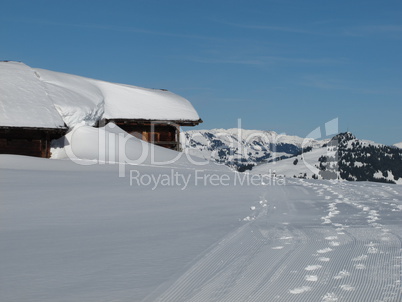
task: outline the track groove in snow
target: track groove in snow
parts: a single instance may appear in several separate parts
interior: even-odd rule
[[[382,191],[376,187],[364,188],[367,193],[357,193],[355,187],[342,183],[330,185],[296,182],[295,191],[301,186],[309,188],[318,188],[318,200],[328,203],[325,217],[326,223],[312,228],[307,225],[302,226],[294,223],[289,209],[296,209],[285,199],[269,200],[268,210],[254,220],[250,221],[228,240],[224,239],[225,245],[220,244],[214,252],[199,262],[170,288],[159,296],[157,301],[262,301],[266,300],[291,302],[303,300],[314,301],[357,301],[369,296],[370,301],[396,301],[402,297],[400,284],[401,268],[400,263],[402,240],[393,234],[392,227],[386,227],[377,223],[382,220],[380,206],[377,200]],[[218,273],[213,270],[213,263],[218,263],[227,259],[226,266]],[[191,285],[192,293],[186,290],[188,280],[193,280]],[[371,201],[363,200],[362,194],[371,196]],[[261,238],[249,235],[261,233]],[[201,280],[198,276],[209,276]],[[247,242],[248,248],[241,246]],[[388,209],[391,213],[395,206]]]

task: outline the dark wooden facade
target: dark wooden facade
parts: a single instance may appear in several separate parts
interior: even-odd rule
[[[66,129],[39,128],[21,127],[0,127],[0,154],[14,154],[48,158],[51,156],[50,147],[51,140],[62,137],[66,133]]]
[[[68,128],[45,128],[23,127],[8,127],[0,126],[0,154],[11,154],[31,156],[48,158],[51,156],[50,147],[52,140],[60,138],[66,134]],[[202,120],[194,121],[167,121],[118,119],[105,119],[100,122],[98,126],[103,126],[110,122],[114,123],[125,131],[134,136],[148,142],[164,147],[175,150],[180,151],[180,126],[193,126],[202,122]]]
[[[134,136],[145,141],[164,147],[175,150],[180,151],[180,126],[194,126],[202,122],[202,120],[194,121],[168,121],[146,120],[137,119],[133,120],[127,119],[106,119],[102,121],[100,125],[104,125],[110,122],[114,123],[125,131]]]

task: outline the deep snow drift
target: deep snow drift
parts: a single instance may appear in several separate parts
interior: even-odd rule
[[[118,165],[101,164],[84,166],[65,160],[50,160],[20,156],[0,155],[1,218],[0,223],[0,301],[175,301],[396,301],[402,300],[401,282],[402,186],[363,182],[335,182],[312,180],[265,178],[252,178],[250,174],[240,174],[224,171],[215,171],[190,165],[180,167],[170,166],[161,167],[126,164],[126,177],[119,177]]]
[[[64,137],[52,142],[52,158],[57,159],[70,159],[79,164],[85,165],[98,163],[102,164],[109,163],[114,163],[136,165],[172,166],[176,167],[180,166],[184,167],[191,166],[192,162],[206,165],[209,163],[198,158],[192,158],[183,153],[172,150],[148,143],[129,134],[113,123],[110,123],[105,126],[97,128],[83,125],[78,125],[70,130]],[[81,160],[91,160],[87,162]],[[212,167],[217,168],[218,166]]]

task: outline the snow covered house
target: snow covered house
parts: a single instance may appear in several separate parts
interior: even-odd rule
[[[179,134],[181,126],[193,126],[202,122],[196,111],[188,100],[164,89],[150,89],[127,85],[111,83],[73,75],[41,69],[34,69],[22,63],[3,61],[0,65],[0,153],[17,154],[45,157],[50,157],[50,144],[51,140],[62,137],[69,129],[79,125],[87,125],[97,127],[112,122],[127,132],[137,137],[164,147],[177,150],[180,148]]]

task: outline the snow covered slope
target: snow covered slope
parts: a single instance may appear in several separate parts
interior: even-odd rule
[[[41,69],[33,69],[22,63],[10,62],[0,62],[0,104],[2,108],[0,112],[0,122],[2,126],[23,126],[46,127],[57,127],[64,126],[63,120],[69,128],[79,124],[85,124],[91,126],[101,119],[111,119],[115,118],[165,120],[179,121],[183,120],[196,121],[200,119],[197,113],[189,101],[171,92],[157,89],[149,89],[133,86],[106,82],[68,74]]]
[[[402,149],[402,142],[400,143],[394,144],[394,146],[395,146]]]
[[[319,175],[319,157],[327,155],[329,151],[326,147],[322,147],[300,155],[294,157],[281,160],[265,164],[258,165],[252,169],[252,173],[262,174],[271,173],[278,175],[289,177],[297,177],[311,179],[314,177]]]
[[[267,173],[267,171],[274,171],[278,174],[290,177],[315,178],[323,178],[328,179],[339,178],[354,181],[373,181],[388,182],[402,184],[402,152],[400,149],[375,143],[367,140],[359,140],[350,133],[342,133],[337,135],[324,147],[307,152],[293,158],[260,165],[252,169],[253,173]]]
[[[54,105],[46,92],[45,88],[34,70],[22,63],[14,62],[0,62],[0,126],[19,127],[57,128],[64,128],[64,123]]]
[[[0,210],[0,301],[16,302],[84,301],[88,302],[125,301],[201,302],[284,301],[402,301],[401,273],[402,187],[388,184],[289,179],[284,182],[273,179],[258,183],[239,182],[239,178],[248,174],[217,172],[206,169],[202,171],[190,167],[172,168],[145,166],[126,166],[131,172],[125,177],[118,177],[118,165],[78,165],[66,160],[51,160],[18,156],[0,155]],[[156,179],[160,176],[175,181],[159,184],[153,191],[152,175]],[[218,178],[225,181],[220,185],[215,185]],[[190,179],[184,190],[183,179]]]
[[[181,133],[182,149],[189,153],[202,158],[224,164],[240,170],[245,167],[249,168],[259,163],[272,161],[281,158],[291,157],[301,153],[303,148],[314,148],[321,147],[326,141],[318,141],[308,138],[306,139],[294,136],[279,134],[273,131],[247,130],[236,128],[232,129],[193,130]]]

